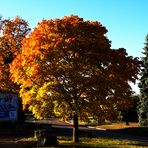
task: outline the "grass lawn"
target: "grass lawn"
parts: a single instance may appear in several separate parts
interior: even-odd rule
[[[59,145],[54,147],[58,147],[81,148],[88,148],[93,147],[104,148],[108,147],[113,148],[143,148],[147,147],[148,148],[148,144],[147,144],[140,142],[124,140],[114,139],[99,138],[81,137],[79,139],[80,142],[77,144],[72,143],[72,137],[64,136],[59,136],[58,139]],[[121,123],[114,123],[105,125],[97,126],[95,127],[98,128],[102,128],[113,131],[115,130],[121,132],[128,134],[130,134],[140,136],[148,137],[148,127],[141,127],[136,123],[131,123],[128,126],[123,123],[119,122]],[[17,143],[20,147],[36,147],[36,139],[32,137],[28,138],[24,138],[20,139]]]
[[[95,127],[100,128],[112,130],[122,129],[129,128],[135,128],[140,127],[138,123],[129,123],[129,125],[125,125],[127,124],[124,122],[117,122],[115,123],[110,123],[102,125],[101,125]]]
[[[117,147],[115,148],[119,147],[134,148],[142,146],[148,147],[148,146],[144,145],[144,144],[133,141],[123,140],[112,139],[98,138],[87,138],[89,137],[85,138],[87,137],[83,138],[79,138],[80,142],[79,144],[74,144],[71,142],[71,138],[69,137],[70,138],[66,137],[68,138],[64,137],[59,137],[59,143],[62,147],[62,145],[64,146],[73,147],[71,146],[81,147],[85,147],[83,148],[90,147],[100,147],[98,148],[105,147],[103,148],[108,147],[113,148]]]
[[[128,134],[139,136],[148,137],[148,127],[144,127],[143,125],[143,127],[138,125],[138,123],[129,123],[129,125],[126,125],[125,122],[119,122],[117,123],[108,124],[104,125],[96,126],[96,128],[104,129],[112,131],[122,132]]]
[[[72,137],[68,137],[64,136],[62,137],[58,137],[59,145],[54,147],[62,147],[79,148],[84,148],[82,147],[87,148],[93,147],[104,148],[102,147],[107,148],[105,147],[116,148],[114,147],[119,148],[117,147],[122,148],[120,147],[125,148],[133,148],[142,147],[140,148],[148,147],[148,146],[147,146],[142,143],[140,143],[132,141],[119,140],[113,139],[115,140],[100,138],[80,138],[80,143],[76,144],[73,144],[71,138],[72,140]],[[24,147],[35,147],[36,145],[36,139],[34,138],[24,138],[22,139],[18,142],[18,144],[19,146]]]

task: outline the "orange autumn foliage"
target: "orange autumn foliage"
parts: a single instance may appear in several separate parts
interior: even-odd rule
[[[18,92],[19,88],[19,86],[14,83],[10,78],[10,68],[9,64],[11,64],[14,59],[19,52],[21,51],[22,45],[21,41],[25,38],[29,31],[28,24],[22,19],[18,17],[17,17],[12,20],[8,19],[3,20],[2,18],[0,21],[0,91],[12,92],[14,93]]]
[[[65,112],[71,114],[75,113],[83,119],[85,120],[89,116],[99,117],[102,115],[108,119],[115,116],[116,111],[120,108],[128,107],[130,104],[130,97],[133,92],[128,82],[135,82],[139,69],[139,62],[137,58],[129,57],[124,48],[115,49],[111,49],[111,43],[106,36],[107,30],[100,22],[85,21],[81,18],[71,15],[72,16],[67,16],[61,19],[49,20],[44,20],[40,23],[37,26],[29,36],[23,40],[22,44],[23,44],[21,53],[17,55],[11,66],[11,76],[14,82],[21,86],[20,94],[23,99],[23,103],[24,107],[29,105],[29,108],[37,118],[43,118],[51,114],[55,113],[54,106],[59,107],[63,104]],[[66,116],[68,114],[62,114]]]

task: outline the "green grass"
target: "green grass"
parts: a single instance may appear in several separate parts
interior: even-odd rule
[[[114,130],[121,129],[130,128],[134,128],[141,127],[137,124],[139,123],[129,123],[129,125],[126,125],[125,122],[118,122],[114,123],[111,123],[97,126],[96,127],[105,129]]]
[[[80,143],[78,144],[73,144],[72,141],[68,139],[69,140],[65,139],[61,140],[59,138],[59,143],[61,146],[74,147],[74,146],[77,147],[99,147],[97,148],[101,147],[99,148],[105,147],[103,148],[108,147],[112,148],[117,147],[123,147],[132,148],[137,147],[137,145],[141,146],[143,145],[133,141],[118,140],[114,139],[115,140],[100,138],[80,138],[79,141],[80,139]]]
[[[113,148],[143,148],[147,147],[148,148],[148,144],[142,143],[135,141],[124,140],[116,139],[96,138],[91,138],[84,135],[84,136],[79,138],[79,142],[78,144],[74,144],[72,141],[72,137],[64,136],[59,136],[58,139],[59,145],[56,147],[62,147],[62,148],[66,147],[75,148],[88,148],[92,147],[97,148],[104,148],[108,147]],[[128,126],[123,123],[119,122],[121,123],[114,123],[106,125],[96,126],[96,128],[104,128],[108,130],[120,132],[133,135],[142,136],[148,137],[148,127],[141,127],[137,124],[135,123],[131,123]],[[28,138],[24,138],[20,139],[17,143],[20,147],[24,148],[31,147],[36,147],[36,143],[37,143],[36,139],[32,137]]]
[[[118,122],[120,123],[116,123],[108,124],[104,125],[96,126],[96,128],[105,129],[111,131],[122,132],[128,134],[139,136],[148,137],[148,127],[143,127],[138,125],[138,123],[131,123],[128,125],[127,125],[123,122]]]
[[[148,145],[144,145],[143,143],[139,143],[134,141],[121,140],[113,139],[95,138],[85,138],[87,137],[83,138],[84,137],[79,138],[79,142],[80,141],[78,144],[74,144],[72,141],[72,137],[64,136],[60,136],[59,138],[58,136],[59,145],[55,147],[62,147],[79,148],[90,148],[92,147],[97,148],[95,147],[100,148],[104,148],[108,147],[113,148],[137,148],[138,146],[138,148],[142,147],[140,148],[148,147]],[[36,145],[36,139],[31,137],[32,138],[24,138],[19,141],[18,142],[19,146],[26,147],[35,147]]]
[[[140,136],[144,137],[148,137],[148,127],[136,127],[132,128],[128,127],[130,128],[119,129],[113,130],[115,131],[125,133],[131,135]],[[110,129],[110,131],[111,131],[111,130]]]
[[[35,147],[36,147],[37,143],[36,145],[37,142],[35,138],[33,137],[29,137],[31,138],[23,138],[19,140],[18,140],[16,144],[20,147],[25,148],[26,147],[27,148],[28,146],[28,148]]]

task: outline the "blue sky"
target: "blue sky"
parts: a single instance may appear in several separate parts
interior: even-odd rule
[[[43,18],[46,19],[62,18],[63,17],[72,14],[77,15],[85,20],[100,21],[108,30],[107,36],[112,42],[112,48],[118,48],[122,47],[125,48],[130,56],[139,57],[143,56],[142,51],[144,46],[145,38],[148,32],[148,21],[147,16],[148,12],[148,0],[0,0],[0,15],[4,18],[14,18],[15,16],[19,16],[27,21],[32,29],[36,26],[38,22],[42,21]]]
[[[14,18],[15,16],[19,16],[27,21],[28,21],[30,27],[33,28],[44,18],[47,19],[61,18],[64,16],[72,14],[82,17],[86,20],[98,21],[102,23],[108,30],[107,36],[112,42],[112,48],[116,48],[125,47],[130,56],[134,56],[141,57],[142,55],[142,48],[144,47],[145,37],[148,32],[148,21],[147,17],[148,5],[148,0],[0,0],[0,14],[5,18]]]

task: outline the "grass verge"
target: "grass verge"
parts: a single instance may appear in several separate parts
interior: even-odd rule
[[[129,123],[129,125],[126,125],[125,122],[115,122],[117,123],[112,123],[100,125],[98,127],[98,125],[95,127],[100,128],[112,130],[115,130],[129,128],[136,128],[141,127],[137,124],[139,123]]]
[[[137,136],[148,137],[148,127],[140,126],[139,127],[138,123],[131,123],[128,125],[124,124],[126,123],[121,122],[119,123],[115,123],[104,125],[96,126],[96,128],[105,129],[111,131],[115,131],[120,133],[120,132],[128,134]]]
[[[59,145],[55,147],[60,147],[81,148],[89,148],[91,147],[104,148],[108,147],[113,148],[143,148],[147,147],[148,148],[148,144],[140,142],[135,141],[123,140],[115,139],[97,138],[84,137],[80,137],[79,140],[80,142],[77,144],[72,143],[72,137],[64,136],[59,136],[58,139]],[[135,135],[144,137],[148,137],[148,127],[141,127],[136,123],[130,123],[130,125],[125,125],[125,123],[113,123],[106,125],[96,126],[96,128],[103,128],[112,131],[122,132],[131,135]],[[20,147],[24,148],[27,147],[36,147],[37,143],[36,139],[32,137],[28,138],[24,138],[20,139],[17,143]]]
[[[60,136],[59,138],[58,136],[59,145],[54,147],[60,147],[67,148],[65,147],[76,148],[92,148],[90,147],[99,148],[106,148],[108,147],[113,148],[124,147],[129,148],[133,148],[142,147],[140,148],[148,147],[148,145],[144,144],[145,143],[140,143],[133,141],[121,140],[113,139],[97,138],[89,138],[83,137],[79,138],[79,142],[80,141],[78,144],[74,144],[72,141],[72,137],[64,136]],[[31,137],[32,138],[24,138],[18,141],[18,145],[22,147],[36,147],[36,139]]]

